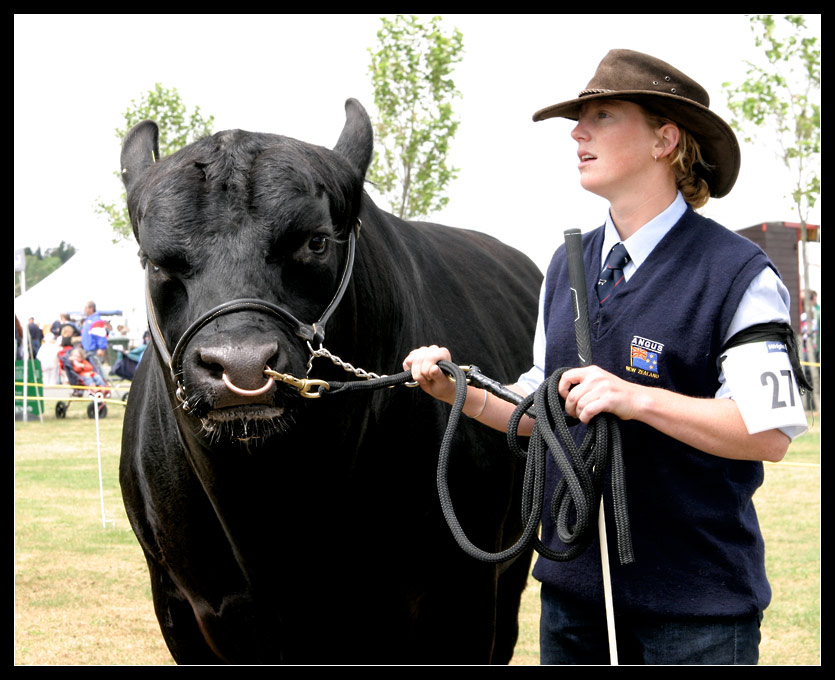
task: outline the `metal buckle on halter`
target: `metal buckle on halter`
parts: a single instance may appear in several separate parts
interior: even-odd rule
[[[179,402],[182,409],[186,413],[190,412],[191,408],[188,404],[185,394],[185,389],[181,382],[177,381],[177,385],[175,393],[175,396]]]

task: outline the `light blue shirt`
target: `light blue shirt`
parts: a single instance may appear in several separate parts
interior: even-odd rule
[[[765,267],[763,271],[754,278],[745,293],[733,318],[726,335],[724,342],[741,330],[760,323],[777,322],[790,323],[790,296],[786,287],[771,267]],[[624,244],[631,259],[624,267],[624,276],[627,281],[649,256],[655,247],[680,219],[687,209],[687,204],[680,192],[670,206],[639,229],[625,241],[621,240],[609,213],[605,222],[601,259],[604,263],[612,247],[620,242]],[[517,380],[517,384],[530,395],[545,379],[544,281],[539,300],[539,313],[533,345],[534,365]],[[719,398],[733,398],[730,390],[726,385],[723,371],[719,376],[720,386],[715,396]],[[796,436],[796,432],[783,430],[790,437]]]

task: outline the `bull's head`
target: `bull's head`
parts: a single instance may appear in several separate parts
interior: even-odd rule
[[[282,430],[292,420],[300,398],[292,389],[265,376],[265,369],[293,376],[305,376],[309,356],[308,341],[319,341],[323,317],[327,317],[348,270],[350,244],[358,219],[363,180],[372,152],[372,131],[367,114],[355,100],[346,102],[347,122],[333,152],[281,136],[239,131],[222,132],[192,144],[165,159],[159,158],[157,125],[149,120],[136,125],[124,140],[121,163],[131,221],[146,272],[149,320],[157,353],[169,366],[173,389],[179,390],[184,408],[211,438],[237,440],[260,438]]]

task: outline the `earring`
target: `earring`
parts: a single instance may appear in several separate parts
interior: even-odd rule
[[[656,155],[653,156],[655,162],[657,162],[658,158],[658,156]]]

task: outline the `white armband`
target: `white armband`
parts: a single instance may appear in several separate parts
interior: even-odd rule
[[[730,389],[747,429],[750,434],[778,428],[789,428],[796,436],[808,429],[806,417],[786,346],[782,341],[766,340],[737,346],[724,351],[721,360],[727,385]]]

